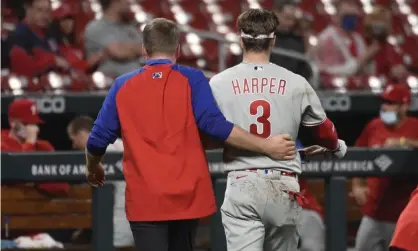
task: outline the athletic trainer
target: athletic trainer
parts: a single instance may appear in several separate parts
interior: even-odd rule
[[[214,213],[216,209],[210,174],[200,139],[198,130],[236,147],[259,152],[280,159],[290,160],[295,157],[295,143],[286,135],[265,139],[253,135],[227,121],[216,105],[208,81],[200,70],[182,66],[175,63],[180,51],[179,43],[180,31],[176,24],[163,18],[157,18],[145,26],[143,33],[143,50],[148,59],[145,67],[118,77],[109,91],[89,136],[87,144],[87,176],[89,183],[95,186],[103,186],[104,178],[103,168],[100,162],[108,144],[113,143],[120,132],[124,144],[123,169],[126,181],[126,212],[137,248],[141,251],[188,251],[193,249],[192,242],[198,219]]]
[[[281,134],[289,134],[292,139],[296,139],[300,125],[311,127],[318,139],[317,144],[323,147],[315,146],[309,148],[308,155],[328,149],[336,158],[343,158],[347,148],[343,140],[339,140],[332,121],[328,120],[316,93],[304,78],[285,69],[269,62],[271,50],[275,43],[275,32],[280,20],[271,12],[261,9],[250,9],[239,16],[237,23],[241,38],[240,42],[244,52],[243,62],[214,76],[210,81],[212,90],[220,109],[228,120],[258,136],[268,138]],[[225,150],[226,160],[225,169],[229,171],[225,198],[221,209],[223,222],[229,251],[282,251],[297,250],[299,238],[296,227],[299,222],[300,206],[297,201],[299,190],[298,177],[301,172],[301,161],[299,155],[295,159],[278,161],[257,153],[227,146]]]

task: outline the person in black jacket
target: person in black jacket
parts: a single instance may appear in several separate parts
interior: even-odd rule
[[[297,6],[297,2],[294,0],[275,0],[273,10],[279,19],[280,23],[279,27],[276,33],[276,42],[275,47],[300,53],[305,55],[305,47],[304,38],[300,35],[297,32],[298,21],[296,16]],[[272,53],[270,61],[308,79],[310,78],[311,72],[307,63],[301,60],[277,54]]]

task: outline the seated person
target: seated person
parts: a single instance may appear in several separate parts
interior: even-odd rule
[[[113,184],[115,188],[114,193],[114,215],[113,219],[114,225],[114,246],[118,248],[129,247],[134,245],[133,237],[131,232],[129,223],[126,217],[125,210],[125,189],[126,185],[125,181],[114,181],[110,183]],[[86,146],[88,137],[94,122],[92,118],[85,116],[80,116],[73,119],[69,124],[67,129],[68,135],[71,140],[74,149],[84,151]],[[119,152],[123,152],[123,144],[121,140],[117,139],[114,144],[108,145],[107,151]]]
[[[59,47],[60,53],[68,62],[73,68],[78,70],[82,72],[89,73],[93,71],[97,68],[99,64],[104,58],[105,54],[101,51],[95,54],[91,54],[89,58],[85,59],[82,45],[79,42],[79,40],[75,33],[75,14],[69,5],[64,3],[57,9],[53,13],[54,20],[51,25],[51,35],[55,38],[57,42]]]
[[[44,123],[39,116],[36,103],[28,99],[15,99],[9,106],[8,116],[9,118],[10,130],[2,130],[1,135],[1,152],[29,152],[40,151],[48,152],[55,151],[54,147],[47,141],[38,139],[39,129],[38,124]],[[41,183],[38,187],[39,189],[52,195],[66,195],[69,191],[69,185],[66,183]]]
[[[63,57],[59,56],[59,48],[54,38],[49,34],[48,30],[51,17],[51,8],[49,0],[27,0],[25,3],[26,18],[22,22],[17,25],[15,32],[11,35],[9,43],[11,48],[10,55],[10,69],[12,73],[32,77],[41,75],[51,70],[61,70],[68,71],[71,67]]]
[[[292,51],[300,53],[305,55],[305,43],[304,39],[298,32],[298,21],[296,15],[297,7],[297,3],[293,0],[275,0],[274,5],[274,12],[278,17],[280,21],[278,29],[276,33],[276,38],[275,47]],[[270,61],[291,71],[302,76],[308,80],[311,74],[309,67],[306,62],[301,60],[273,53],[272,53]]]
[[[401,80],[407,76],[408,72],[403,63],[403,56],[398,52],[397,52],[392,44],[388,43],[387,39],[391,32],[392,28],[392,15],[389,9],[382,6],[376,6],[371,13],[366,16],[365,24],[366,32],[366,40],[369,44],[378,43],[378,50],[375,56],[370,62],[372,66],[372,73],[381,77],[381,75],[390,77],[395,82]]]
[[[339,0],[336,5],[337,12],[333,19],[333,24],[331,24],[323,31],[318,35],[318,43],[316,47],[312,48],[312,54],[319,66],[321,73],[332,76],[342,76],[347,77],[362,74],[370,74],[372,70],[368,66],[369,61],[376,55],[379,49],[379,44],[376,42],[371,43],[371,45],[367,47],[364,39],[360,34],[356,32],[360,18],[360,9],[355,0]]]
[[[106,53],[106,58],[100,65],[98,70],[109,76],[116,77],[139,68],[141,66],[139,58],[142,54],[142,38],[139,32],[139,29],[130,24],[131,18],[129,5],[129,1],[125,0],[100,0],[103,12],[103,18],[99,20],[92,20],[86,27],[84,38],[85,49],[88,57],[101,52]]]

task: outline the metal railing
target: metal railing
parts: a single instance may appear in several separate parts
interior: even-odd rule
[[[223,36],[219,34],[207,31],[201,30],[196,29],[184,26],[179,27],[183,33],[193,33],[197,35],[201,38],[206,39],[216,40],[218,43],[218,71],[221,72],[227,68],[226,62],[228,49],[227,45],[231,44],[236,42],[228,40]],[[303,54],[293,51],[280,48],[273,48],[272,53],[275,54],[303,61],[310,67],[312,74],[310,80],[309,78],[309,83],[314,87],[319,87],[319,69],[313,61],[309,58]]]

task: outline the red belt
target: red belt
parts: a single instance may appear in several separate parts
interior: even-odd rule
[[[304,191],[297,193],[298,192],[286,191],[284,192],[288,193],[291,200],[296,200],[299,205],[299,206],[303,207],[305,205],[309,203],[304,195]]]
[[[280,172],[281,175],[286,176],[297,178],[297,173],[285,171],[275,170],[274,169],[272,170]],[[265,169],[250,168],[245,171],[256,172],[259,170],[264,170],[268,171],[272,169]]]

